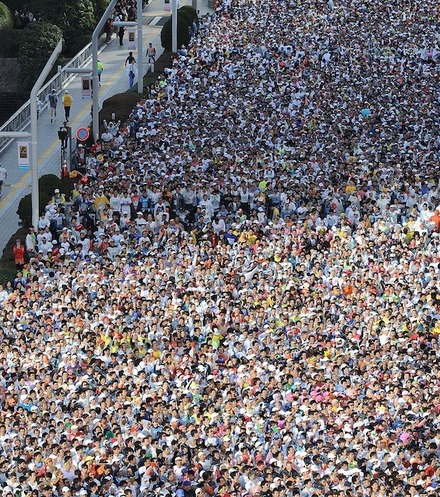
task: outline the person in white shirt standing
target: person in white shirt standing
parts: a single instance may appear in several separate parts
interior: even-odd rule
[[[6,180],[7,176],[7,172],[5,168],[3,167],[1,163],[0,164],[0,198],[3,194],[3,189],[4,181]]]

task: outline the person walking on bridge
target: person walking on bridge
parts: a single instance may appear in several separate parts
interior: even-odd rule
[[[136,60],[134,56],[133,57],[133,52],[130,51],[125,61],[125,66],[129,65],[136,64]]]
[[[53,88],[48,96],[48,98],[50,109],[50,113],[51,123],[56,117],[56,110],[58,102],[58,97],[56,93],[56,90]]]
[[[3,193],[3,189],[4,181],[6,180],[7,176],[7,170],[3,167],[1,163],[0,164],[0,197],[1,197]]]
[[[148,47],[147,50],[148,63],[150,64],[153,63],[153,64],[155,63],[156,51],[155,47],[153,46],[151,42],[150,42]]]
[[[66,89],[64,94],[63,97],[63,103],[65,114],[65,119],[67,123],[69,121],[71,105],[73,100],[67,89]]]
[[[97,63],[97,67],[98,77],[99,86],[101,86],[101,76],[103,72],[103,66],[102,62],[98,59]]]

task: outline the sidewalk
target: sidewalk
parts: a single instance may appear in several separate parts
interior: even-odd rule
[[[19,227],[19,219],[16,213],[20,199],[31,191],[31,172],[18,169],[17,143],[13,142],[0,156],[0,161],[7,170],[8,176],[3,189],[3,196],[0,200],[0,257],[9,240]],[[40,114],[38,122],[38,158],[39,176],[46,174],[60,175],[60,143],[57,133],[64,120],[64,111],[61,100],[65,87],[59,94],[60,101],[57,110],[57,117],[54,123],[50,123],[50,112],[47,106]],[[128,54],[126,46],[120,47],[117,37],[113,35],[112,43],[104,46],[99,56],[104,68],[101,80],[102,85],[99,89],[99,102],[101,108],[104,101],[114,95],[127,91],[129,84],[125,69],[125,60]],[[156,49],[158,58],[163,52],[160,37],[164,17],[168,17],[172,14],[163,10],[163,0],[153,0],[143,11],[143,44],[144,70],[148,69],[145,54],[149,42],[152,42]],[[67,87],[73,99],[69,124],[72,129],[72,138],[78,128],[89,125],[91,121],[90,113],[92,102],[92,98],[81,98],[81,78],[79,74]],[[197,9],[201,16],[213,11],[208,6],[208,0],[198,0]],[[180,5],[191,5],[191,1],[181,1]],[[137,58],[136,50],[133,55]]]

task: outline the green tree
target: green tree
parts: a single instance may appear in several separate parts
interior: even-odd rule
[[[56,26],[47,22],[36,22],[30,24],[21,34],[21,42],[19,52],[19,60],[21,76],[19,90],[22,95],[27,96],[42,70],[56,45],[62,36],[61,30]]]
[[[60,189],[61,192],[67,195],[71,193],[73,183],[71,182],[65,183],[57,176],[53,174],[47,174],[40,177],[38,181],[39,187],[39,214],[45,212],[45,208],[53,196],[55,189]],[[17,212],[23,226],[27,227],[31,225],[32,217],[32,205],[31,194],[27,194],[20,200]]]
[[[29,4],[28,0],[4,0],[3,3],[12,11],[16,9],[19,10],[24,10],[24,7],[28,4]]]
[[[21,31],[17,30],[13,28],[0,28],[0,41],[1,39],[0,48],[0,57],[7,58],[17,58],[19,50],[20,39]]]
[[[7,6],[4,3],[0,2],[0,29],[7,28],[12,28],[13,26],[13,17],[11,12]]]
[[[177,18],[177,47],[179,48],[183,45],[187,46],[190,40],[187,19],[182,16],[178,15]],[[163,27],[161,33],[161,42],[162,46],[167,50],[172,50],[172,21],[171,16],[166,22]]]
[[[32,0],[31,3],[33,10],[42,19],[60,27],[63,33],[64,43],[64,54],[69,57],[75,54],[91,41],[91,33],[96,25],[95,12],[96,4],[94,0]]]
[[[102,16],[109,3],[109,0],[95,0],[93,1],[95,14],[96,24]]]
[[[197,11],[191,6],[189,5],[183,5],[179,10],[178,8],[179,12],[186,12],[190,14],[190,16],[191,24],[195,20],[197,24],[199,22],[198,17]]]
[[[18,206],[17,213],[20,219],[20,222],[22,226],[28,227],[32,225],[32,199],[31,194],[28,194],[21,198]],[[52,197],[47,194],[48,193],[40,192],[39,197],[39,214],[43,213],[47,204],[48,204]]]
[[[177,10],[178,17],[181,17],[186,20],[187,26],[191,26],[192,24],[192,15],[188,11],[180,9]]]
[[[95,17],[95,4],[93,0],[32,0],[30,4],[32,12],[40,14],[43,19],[52,23],[58,26],[62,29],[71,27],[76,28],[78,33],[93,30],[96,22]]]

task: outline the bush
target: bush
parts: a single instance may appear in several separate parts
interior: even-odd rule
[[[62,30],[63,36],[65,42],[64,46],[65,54],[71,56],[75,54],[91,41],[91,34],[96,24],[95,12],[96,6],[95,2],[91,0],[32,0],[31,5],[35,12],[38,12],[45,21],[57,26]]]
[[[63,56],[69,59],[73,57],[84,48],[87,44],[91,42],[92,36],[92,32],[78,32],[77,28],[71,27],[63,29],[64,45]]]
[[[93,0],[94,9],[96,22],[98,22],[104,13],[106,8],[107,8],[109,1],[110,0]]]
[[[178,11],[179,12],[187,12],[190,16],[190,24],[195,21],[196,21],[197,25],[199,21],[197,12],[193,7],[189,5],[184,5],[186,6],[182,6]]]
[[[128,117],[139,101],[140,97],[138,93],[134,93],[129,91],[123,93],[117,94],[105,100],[100,111],[99,118],[101,124],[104,120],[108,121],[112,120],[112,114],[114,113],[116,117],[116,120],[126,121]],[[100,134],[104,131],[103,124],[100,126]]]
[[[61,30],[56,26],[52,24],[44,22],[34,22],[26,27],[21,34],[21,42],[19,52],[19,59],[20,71],[22,76],[20,80],[20,92],[24,95],[29,93],[55,47],[62,36]]]
[[[186,21],[187,25],[188,26],[192,27],[192,16],[189,12],[185,10],[179,9],[177,12],[178,18],[180,17],[184,19]]]
[[[11,12],[7,6],[4,3],[0,2],[0,29],[5,28],[12,28],[13,26],[13,17]]]
[[[183,45],[188,46],[190,39],[188,28],[188,24],[186,19],[179,14],[177,17],[177,47],[179,48]],[[171,18],[166,21],[163,27],[161,33],[161,43],[165,50],[172,50],[172,20]]]
[[[31,194],[27,194],[20,200],[18,208],[17,213],[20,219],[22,226],[28,227],[32,225],[32,201]],[[39,214],[43,213],[47,204],[48,204],[52,197],[43,192],[39,191]]]
[[[30,2],[27,0],[4,0],[3,3],[12,11],[16,9],[19,10],[24,10],[24,7]]]
[[[19,51],[19,47],[21,31],[16,30],[12,28],[0,28],[0,38],[1,42],[0,47],[0,57],[5,58],[16,58]]]
[[[68,27],[75,27],[78,33],[89,30],[93,30],[96,24],[95,15],[95,3],[91,0],[32,0],[31,7],[34,11],[40,13],[43,19],[57,25],[63,30]]]
[[[60,189],[61,191],[62,186],[62,182],[60,178],[53,174],[47,174],[39,177],[39,186],[40,192],[43,192],[52,197],[55,189]]]

